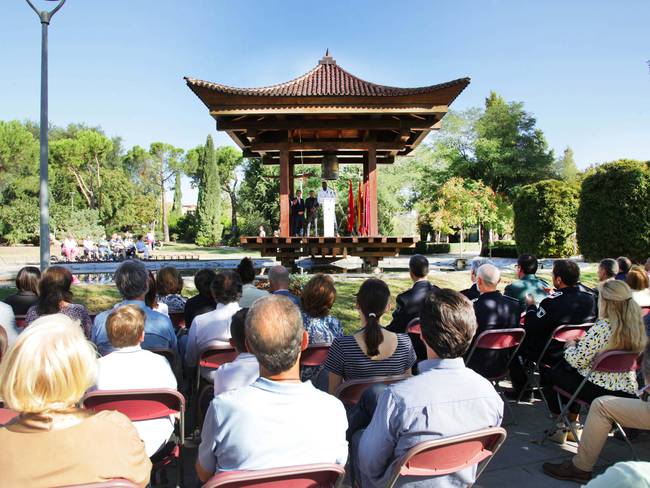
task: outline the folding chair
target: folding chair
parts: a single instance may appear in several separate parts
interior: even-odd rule
[[[26,320],[26,316],[24,315],[16,315],[15,318],[16,327],[20,329],[24,329],[27,325]]]
[[[300,359],[300,366],[304,366],[313,367],[322,365],[325,361],[327,357],[331,343],[313,343],[315,344],[310,344],[306,350],[302,352]]]
[[[582,389],[593,373],[597,372],[602,373],[616,373],[635,372],[639,367],[639,362],[640,354],[635,352],[616,350],[609,350],[598,354],[592,361],[590,369],[576,390],[572,393],[566,391],[556,386],[553,388],[557,395],[558,403],[561,407],[560,414],[554,419],[554,426],[558,425],[558,421],[562,421],[564,427],[569,429],[578,443],[578,436],[567,416],[570,407],[574,402],[579,404],[582,407],[587,407],[591,404],[578,398]],[[617,422],[614,422],[636,459],[636,452],[621,425]],[[543,438],[541,443],[551,436],[554,429],[550,429]],[[562,402],[563,397],[569,400],[565,403]]]
[[[519,402],[524,394],[529,388],[540,393],[547,411],[551,415],[547,400],[544,395],[540,382],[541,372],[542,368],[549,369],[554,365],[544,361],[545,356],[553,341],[563,344],[569,341],[577,341],[584,337],[593,323],[575,324],[569,324],[560,326],[555,329],[546,343],[536,361],[530,361],[526,368],[527,372],[527,380],[517,400]]]
[[[181,486],[183,475],[183,465],[182,452],[185,436],[185,397],[174,389],[156,389],[118,390],[92,391],[86,394],[82,400],[82,404],[85,408],[95,411],[115,410],[127,416],[132,422],[164,418],[174,415],[179,421],[180,437],[172,451],[153,467],[154,471],[175,461],[177,465],[177,486]]]
[[[421,335],[421,328],[420,319],[421,318],[417,317],[409,321],[409,322],[406,327],[406,332],[410,334],[414,334]]]
[[[388,385],[411,377],[411,375],[405,374],[400,375],[371,377],[345,381],[339,385],[334,394],[345,406],[353,406],[357,404],[365,390],[369,387],[375,384],[384,384]]]
[[[122,478],[116,479],[101,482],[84,484],[70,485],[64,486],[58,488],[138,488],[140,486],[128,480]]]
[[[4,425],[8,423],[12,420],[19,415],[19,413],[13,410],[0,406],[0,426]]]
[[[392,488],[402,476],[426,478],[446,475],[460,471],[471,466],[478,465],[474,480],[477,480],[487,465],[506,439],[506,430],[500,427],[494,427],[473,432],[419,443],[410,449],[395,462],[393,474],[386,488]]]
[[[334,488],[340,486],[345,474],[344,467],[336,464],[311,464],[298,466],[246,471],[232,471],[219,473],[210,478],[203,488],[318,488]]]
[[[197,409],[198,407],[197,418],[197,426],[201,429],[208,409],[211,402],[214,398],[214,385],[206,385],[199,394]]]
[[[645,307],[641,307],[642,317],[644,317],[650,314],[650,307],[648,306],[643,306]]]
[[[184,312],[172,312],[174,313],[169,313],[169,316],[175,331],[178,332],[179,329],[183,329],[187,327],[186,326],[184,316]]]
[[[208,343],[200,352],[199,357],[199,367],[197,368],[196,391],[200,391],[201,377],[201,371],[203,368],[208,369],[216,369],[223,364],[231,362],[237,357],[238,353],[231,345],[220,341]]]
[[[502,351],[510,349],[506,362],[502,370],[490,377],[486,377],[494,386],[496,390],[501,397],[507,410],[509,411],[514,423],[516,424],[516,419],[514,413],[499,384],[500,381],[508,377],[510,364],[515,357],[525,337],[526,333],[523,328],[510,328],[506,329],[497,329],[487,330],[481,333],[475,341],[464,363],[468,366],[472,357],[477,349],[492,351]]]

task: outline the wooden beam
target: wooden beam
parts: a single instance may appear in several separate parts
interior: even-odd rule
[[[290,227],[289,223],[290,218],[289,197],[289,152],[285,150],[280,152],[280,237],[290,237]]]
[[[374,142],[342,141],[318,141],[297,143],[271,142],[265,142],[255,143],[250,146],[250,150],[254,152],[267,151],[279,151],[286,150],[291,151],[310,150],[333,151],[344,149],[367,151],[371,149],[378,150],[400,150],[404,148],[404,144],[397,142]]]
[[[368,232],[370,236],[379,236],[378,225],[377,187],[377,165],[376,150],[373,148],[368,151],[367,177],[370,207],[370,217],[369,219],[370,223]]]
[[[251,128],[259,130],[325,129],[357,129],[384,130],[415,129],[430,128],[436,121],[436,116],[432,115],[424,118],[402,120],[398,118],[382,119],[373,119],[369,118],[357,119],[346,118],[336,119],[291,119],[279,120],[272,118],[260,121],[255,119],[235,120],[223,117],[217,117],[217,130],[245,130]]]

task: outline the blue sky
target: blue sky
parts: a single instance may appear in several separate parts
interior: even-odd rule
[[[579,167],[623,157],[650,159],[650,39],[650,3],[646,0],[607,1],[595,0],[446,0],[329,0],[325,2],[282,0],[69,0],[53,20],[50,30],[50,120],[59,126],[75,121],[102,126],[109,135],[121,135],[128,146],[162,140],[187,149],[203,142],[210,132],[219,144],[232,144],[226,136],[216,133],[215,126],[205,107],[184,84],[185,75],[237,86],[261,86],[285,81],[312,69],[327,47],[342,67],[369,81],[398,86],[421,86],[470,75],[472,83],[453,105],[455,110],[480,105],[491,89],[511,100],[523,101],[527,110],[533,113],[556,154],[568,145],[572,147]],[[3,1],[0,10],[0,119],[39,119],[40,24],[24,1]]]

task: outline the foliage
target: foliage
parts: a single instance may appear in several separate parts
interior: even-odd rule
[[[541,257],[564,257],[572,255],[575,251],[575,224],[578,207],[578,189],[576,185],[570,183],[554,180],[545,180],[520,188],[514,201],[515,223],[515,234],[517,245],[517,249],[520,254],[531,254]]]
[[[170,219],[178,219],[182,213],[182,200],[181,177],[181,171],[176,171],[174,178],[174,186],[173,203],[172,208],[170,212]]]
[[[593,260],[624,255],[638,261],[644,261],[650,254],[650,174],[649,163],[631,160],[620,160],[599,166],[584,178],[580,195],[580,202],[577,218],[577,236],[580,249],[586,259]]]
[[[519,254],[517,247],[514,241],[495,241],[491,243],[490,250],[490,257],[517,258]]]
[[[279,229],[279,180],[278,176],[279,172],[278,167],[265,167],[259,158],[247,159],[244,165],[244,174],[238,197],[241,219],[240,228],[243,235],[257,235],[259,226],[263,224],[268,235],[272,235],[273,230]]]
[[[400,252],[400,254],[442,254],[447,254],[451,252],[451,245],[448,243],[435,243],[429,242],[419,241],[416,245],[415,249],[405,249]]]
[[[0,239],[8,244],[13,245],[26,242],[37,243],[39,234],[39,215],[38,198],[22,195],[17,198],[12,200],[10,205],[4,205],[0,206]]]
[[[557,176],[559,178],[566,181],[574,181],[577,179],[579,172],[576,164],[574,158],[573,150],[569,147],[566,147],[561,158],[555,161],[554,166],[554,172]]]
[[[212,246],[220,243],[221,233],[222,229],[221,222],[221,188],[218,171],[219,157],[219,151],[215,151],[213,143],[212,136],[208,136],[204,147],[199,156],[200,178],[199,191],[196,214],[197,218],[195,244],[202,246]]]
[[[184,242],[194,242],[196,237],[196,216],[193,212],[189,212],[173,220],[170,219],[170,233],[177,235],[177,240]]]
[[[81,209],[70,212],[67,206],[54,205],[52,208],[51,230],[59,239],[63,239],[65,236],[70,235],[79,240],[83,239],[89,236],[96,240],[105,236],[106,232],[99,222],[99,212],[95,209]]]
[[[181,158],[184,151],[170,144],[161,142],[155,142],[150,145],[149,153],[151,162],[151,172],[155,177],[155,181],[159,188],[159,194],[161,206],[160,211],[164,242],[170,242],[169,234],[168,211],[166,201],[167,182],[180,171],[182,166],[182,162]]]

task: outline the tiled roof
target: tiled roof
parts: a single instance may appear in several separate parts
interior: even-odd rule
[[[186,82],[191,86],[207,88],[212,91],[235,95],[286,97],[344,97],[348,96],[371,97],[386,97],[410,95],[427,93],[455,85],[466,85],[470,82],[469,78],[463,78],[440,84],[422,87],[410,88],[403,88],[380,85],[363,80],[353,75],[337,65],[334,59],[326,55],[317,66],[305,74],[288,82],[265,87],[251,88],[239,88],[186,77]]]

